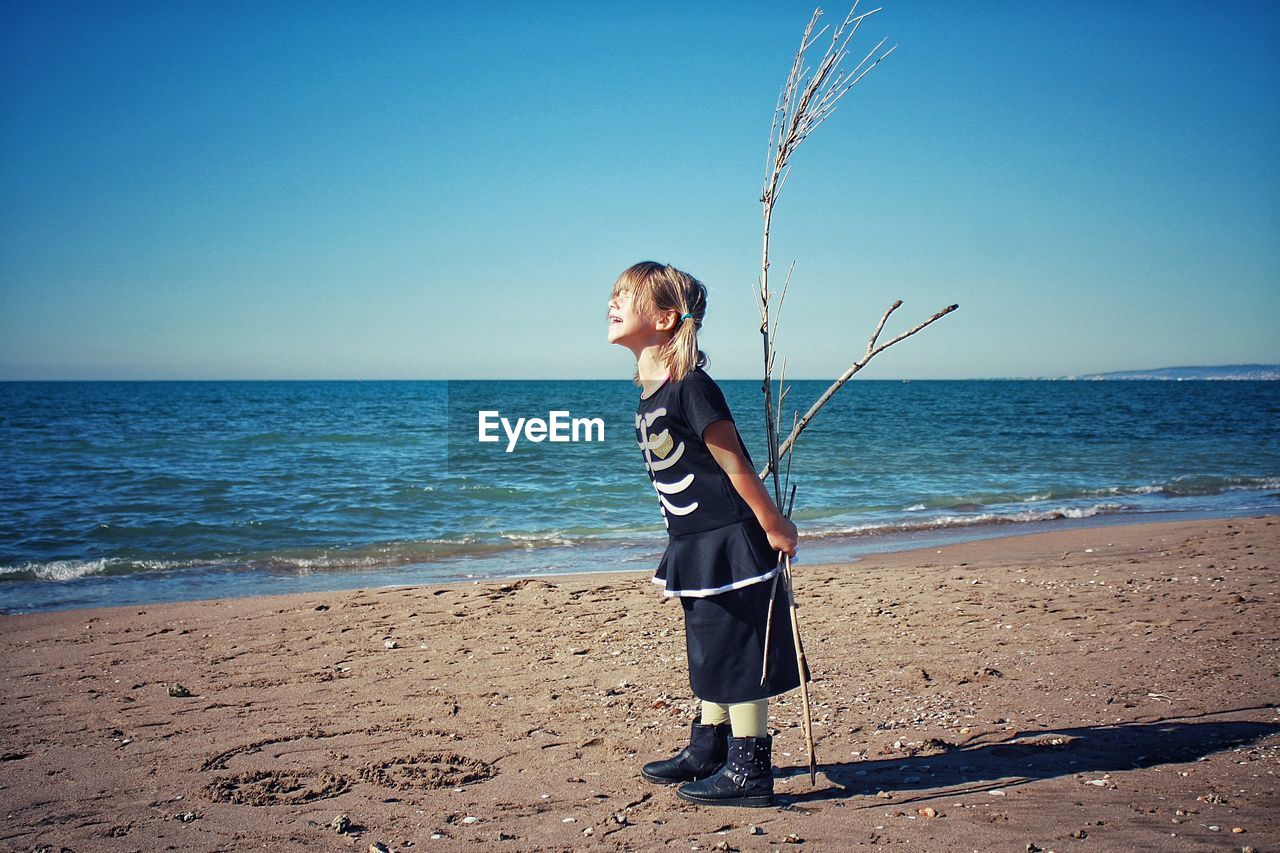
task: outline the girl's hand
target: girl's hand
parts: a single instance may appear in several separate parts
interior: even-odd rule
[[[785,517],[779,514],[771,526],[765,529],[770,544],[774,549],[795,557],[798,544],[798,532],[795,524]]]

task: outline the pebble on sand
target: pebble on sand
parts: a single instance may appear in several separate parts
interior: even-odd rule
[[[175,682],[167,686],[167,692],[170,697],[181,698],[186,698],[192,696],[191,692],[184,686],[179,683]]]

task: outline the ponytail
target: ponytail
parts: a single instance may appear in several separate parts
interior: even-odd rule
[[[705,366],[708,360],[706,355],[698,347],[697,335],[701,322],[699,314],[705,311],[705,290],[703,290],[701,312],[685,311],[677,322],[672,339],[663,349],[662,356],[669,369],[671,381],[679,381],[694,369]]]

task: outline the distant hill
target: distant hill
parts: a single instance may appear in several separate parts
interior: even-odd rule
[[[1167,380],[1171,381],[1194,380],[1280,380],[1280,365],[1245,364],[1243,365],[1197,366],[1172,367],[1149,370],[1122,371],[1072,376],[1066,378],[1077,380]]]

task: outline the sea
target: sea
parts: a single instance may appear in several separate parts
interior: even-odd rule
[[[624,570],[651,571],[667,537],[635,437],[636,386],[627,381],[566,381],[253,381],[0,383],[0,612],[10,613],[226,597]],[[802,562],[848,562],[851,576],[867,554],[1076,526],[1280,513],[1280,381],[874,381],[853,380],[823,408],[797,442],[789,473]],[[758,465],[766,459],[760,381],[720,381],[749,452]],[[789,382],[782,432],[830,383],[809,380]]]

